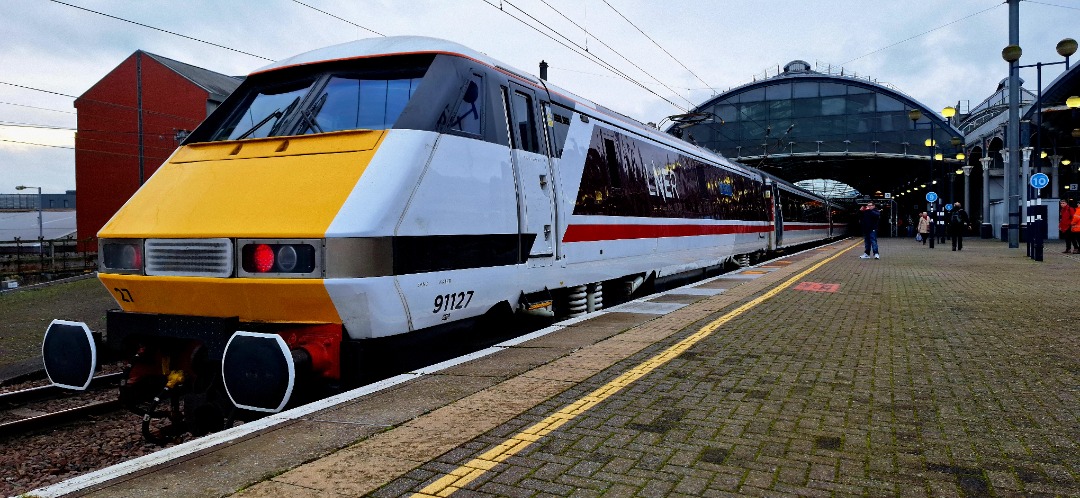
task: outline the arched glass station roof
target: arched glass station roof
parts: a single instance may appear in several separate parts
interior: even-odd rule
[[[814,179],[829,179],[847,184],[862,193],[893,192],[908,185],[929,183],[928,178],[941,179],[960,164],[954,157],[962,148],[962,134],[935,112],[900,92],[865,78],[815,71],[806,62],[797,60],[787,64],[779,75],[738,87],[715,97],[677,120],[667,131],[746,164],[757,167],[792,182]],[[930,158],[935,154],[942,154],[946,161],[937,160],[932,172]],[[913,124],[909,112],[918,109],[923,116]],[[936,141],[934,150],[924,145],[932,133]]]

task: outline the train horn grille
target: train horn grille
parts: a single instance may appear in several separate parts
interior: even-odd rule
[[[228,277],[232,276],[234,267],[233,244],[229,238],[220,239],[148,239],[145,244],[146,262],[145,271],[147,275],[175,276]]]

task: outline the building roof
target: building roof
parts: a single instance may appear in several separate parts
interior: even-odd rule
[[[211,100],[221,101],[235,90],[239,84],[243,81],[242,77],[229,76],[144,51],[141,52],[177,73],[211,94]]]
[[[792,182],[819,179],[834,180],[848,185],[861,192],[891,191],[918,177],[922,183],[941,177],[929,163],[934,154],[939,152],[950,157],[961,134],[951,123],[913,98],[884,83],[844,73],[842,69],[814,70],[806,61],[796,60],[786,65],[779,74],[739,86],[712,98],[697,107],[690,114],[670,117],[675,122],[666,130],[724,155],[757,167]],[[912,122],[909,111],[920,110],[919,120]],[[932,135],[937,145],[924,146],[925,140]]]

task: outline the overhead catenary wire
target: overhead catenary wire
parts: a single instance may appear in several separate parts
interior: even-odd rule
[[[506,0],[501,0],[499,6],[488,0],[481,0],[486,4],[500,11],[528,27],[572,51],[610,71],[677,108],[686,113],[687,109],[654,91],[635,79],[624,73],[586,49],[535,18],[515,5]],[[547,33],[507,11],[502,7],[503,3],[509,5],[567,41],[561,41]],[[572,47],[566,43],[573,45]]]
[[[36,146],[45,147],[58,148],[75,150],[73,146],[67,146],[44,144],[36,143],[21,141],[6,139],[0,139],[0,142],[14,143],[19,144]]]
[[[371,29],[341,17],[302,2],[298,0],[292,0],[293,2],[344,22],[351,25],[370,32],[380,36],[386,37],[387,35]]]
[[[55,91],[38,88],[4,81],[0,81],[0,85],[5,85],[35,91],[80,100],[84,102],[104,105],[121,109],[137,111],[140,110],[138,107],[130,106],[109,102],[83,98],[76,96]],[[202,120],[184,116],[176,115],[153,110],[142,109],[142,112],[149,114],[180,119],[189,122],[197,124]]]
[[[684,100],[692,107],[696,104],[679,94],[676,90],[672,88],[660,80],[631,60],[599,38],[593,33],[592,38],[616,55],[668,90],[673,94],[678,96]],[[553,6],[545,0],[539,0],[545,5],[576,27],[580,29],[588,35],[586,29],[571,19],[562,12]],[[515,8],[521,9],[515,6]],[[588,50],[586,46],[585,50]]]
[[[1071,7],[1062,5],[1054,4],[1032,0],[1022,0],[1028,3],[1030,3],[1067,9],[1074,10],[1080,10],[1080,7]]]
[[[657,47],[692,75],[704,84],[709,89],[715,92],[716,89],[690,69],[640,28],[606,0],[602,0],[606,5]]]
[[[22,104],[13,103],[9,102],[4,102],[0,101],[0,104],[21,107],[47,111],[54,112],[72,114],[78,114],[74,111],[71,111],[41,107]]]
[[[0,127],[24,128],[63,131],[75,131],[85,133],[96,133],[116,135],[139,135],[141,132],[134,130],[130,131],[126,131],[118,129],[103,129],[81,128],[57,125],[18,122],[0,121]],[[170,135],[178,131],[174,128],[151,131],[144,131],[140,134],[148,136],[159,135]],[[123,142],[114,142],[117,143],[125,143]]]
[[[881,48],[841,63],[840,65],[845,65],[868,56],[875,54],[894,47],[957,23],[995,9],[1001,7],[1005,3],[999,3],[990,7],[974,13],[952,21],[936,27]]]
[[[57,0],[49,0],[52,2],[106,17],[140,26],[183,38],[205,44],[242,54],[272,62],[276,60],[247,52],[223,45],[193,37],[174,32],[161,28],[119,17]]]

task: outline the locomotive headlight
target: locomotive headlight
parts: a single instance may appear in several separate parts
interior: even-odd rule
[[[104,239],[100,241],[99,256],[99,271],[105,273],[141,273],[143,269],[143,241],[139,239]]]
[[[283,245],[277,249],[276,257],[276,262],[281,271],[290,273],[295,271],[299,262],[299,257],[295,245]]]
[[[245,277],[267,277],[288,278],[307,277],[318,278],[322,276],[321,259],[323,244],[321,240],[238,240],[239,269],[238,276]]]

